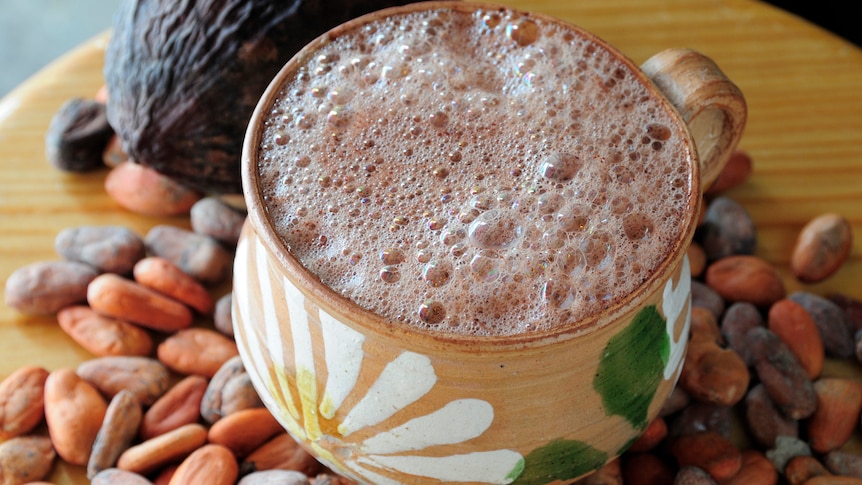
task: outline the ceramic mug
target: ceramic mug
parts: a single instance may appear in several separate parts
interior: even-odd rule
[[[686,252],[697,223],[702,191],[717,175],[740,138],[747,113],[742,94],[707,57],[689,50],[669,50],[656,55],[639,68],[608,44],[577,27],[537,14],[527,14],[499,6],[456,2],[426,2],[376,12],[339,26],[302,49],[280,72],[262,98],[252,118],[243,153],[242,177],[249,216],[237,249],[234,279],[233,318],[240,355],[263,401],[292,436],[326,466],[363,484],[462,482],[536,484],[569,481],[593,472],[624,451],[656,416],[679,376],[688,338],[690,309],[690,271]],[[462,13],[491,12],[512,19],[527,17],[561,25],[618,59],[635,79],[674,113],[677,131],[691,160],[693,178],[680,237],[670,243],[669,255],[635,291],[589,318],[543,332],[482,338],[423,331],[385,319],[333,291],[296,260],[275,230],[263,194],[257,166],[264,161],[262,134],[285,81],[332,39],[382,18],[396,17],[418,9],[439,9]]]

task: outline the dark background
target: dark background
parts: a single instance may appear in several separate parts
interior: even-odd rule
[[[858,12],[858,3],[846,0],[766,0],[767,3],[806,19],[854,43],[858,46],[862,46],[862,16]]]

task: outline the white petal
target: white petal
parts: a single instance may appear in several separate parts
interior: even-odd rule
[[[265,329],[264,343],[272,362],[280,365],[284,365],[284,355],[279,316],[275,308],[274,299],[267,296],[276,294],[272,285],[267,256],[267,251],[259,239],[254,239],[257,243],[255,248],[256,262],[259,278],[262,304],[263,318]],[[297,408],[284,372],[275,372],[278,385],[289,401],[292,408],[291,414],[298,418]],[[291,321],[294,319],[291,314]]]
[[[258,244],[256,250],[256,264],[260,278],[261,294],[265,296],[261,299],[262,303],[263,319],[265,327],[265,344],[273,362],[284,362],[284,357],[281,339],[281,333],[279,325],[279,318],[272,298],[266,297],[269,295],[275,295],[268,273],[268,263],[266,251],[258,239]],[[292,315],[290,315],[292,321]]]
[[[325,358],[328,374],[326,385],[319,408],[321,415],[327,419],[331,419],[355,385],[360,372],[363,356],[362,346],[365,339],[363,335],[340,322],[320,309],[319,313],[325,352]]]
[[[320,427],[317,415],[317,386],[312,337],[309,327],[308,312],[305,307],[305,296],[285,276],[282,281],[289,314],[289,323],[293,344],[294,358],[296,369],[296,383],[302,408],[304,427],[310,440],[315,441],[321,436]]]
[[[337,429],[345,437],[359,429],[379,423],[420,398],[432,389],[437,379],[429,358],[422,355],[410,352],[403,352],[394,361],[389,362],[363,398],[358,402]]]
[[[235,285],[233,296],[235,306],[238,310],[239,315],[234,323],[238,326],[238,322],[247,322],[244,328],[235,328],[235,334],[244,336],[247,341],[246,345],[238,345],[239,349],[244,358],[244,362],[253,379],[267,372],[268,366],[264,361],[261,353],[249,351],[245,348],[254,349],[261,347],[254,327],[249,325],[253,318],[248,314],[251,305],[248,293],[250,284],[246,285]],[[240,281],[250,281],[248,271],[248,264],[251,264],[251,258],[248,253],[250,249],[247,238],[240,241],[236,249],[237,261],[244,260],[246,264],[236,264],[234,270],[235,280]]]
[[[250,304],[248,300],[248,293],[250,284],[246,285],[236,285],[233,291],[233,304],[238,310],[239,315],[234,321],[235,334],[239,332],[240,328],[237,321],[248,321],[249,317],[247,310]],[[248,254],[248,239],[241,239],[238,244],[236,250],[236,258],[233,271],[235,280],[242,281],[249,281],[248,270],[247,264],[249,259]]]
[[[687,305],[690,299],[691,283],[689,257],[684,257],[677,287],[673,288],[672,279],[667,282],[664,289],[662,306],[666,319],[666,329],[670,342],[670,355],[664,370],[664,379],[671,379],[676,373],[681,362],[689,333],[691,305]],[[683,331],[678,339],[674,338],[676,323],[683,309],[687,309]]]
[[[388,430],[368,439],[363,443],[362,451],[367,454],[388,454],[406,451],[420,450],[434,445],[460,443],[481,435],[490,425],[493,420],[494,411],[492,406],[485,401],[474,399],[462,399],[449,402],[445,406],[430,414],[413,419],[398,427]]]
[[[244,322],[244,327],[235,329],[238,342],[238,349],[243,358],[243,362],[254,385],[263,401],[269,409],[279,409],[280,407],[271,395],[263,391],[270,388],[268,381],[264,376],[269,376],[269,367],[262,354],[258,349],[264,348],[262,343],[259,339],[257,328],[253,323],[256,317],[249,314],[252,307],[248,292],[251,287],[263,288],[271,290],[266,264],[262,268],[256,266],[258,278],[252,282],[248,269],[250,264],[257,260],[253,256],[254,251],[263,250],[261,245],[250,246],[249,239],[245,238],[239,243],[236,253],[238,262],[241,257],[245,264],[236,264],[234,269],[235,279],[239,281],[247,281],[249,284],[235,285],[233,295],[235,307],[239,314],[235,323]],[[281,392],[284,399],[287,404],[287,411],[280,413],[276,413],[281,424],[299,435],[301,430],[296,421],[298,413],[294,399],[289,387],[280,378],[279,389],[275,392]],[[277,376],[282,376],[283,372],[277,372]],[[260,242],[255,237],[254,242]]]
[[[409,456],[387,456],[373,455],[360,459],[360,463],[398,471],[409,475],[432,478],[446,482],[476,482],[494,484],[508,484],[514,480],[513,472],[523,467],[523,457],[517,452],[510,450],[489,451],[439,457]]]
[[[402,482],[394,480],[373,472],[352,462],[346,462],[346,465],[357,475],[365,479],[364,483],[371,483],[375,485],[403,485]]]

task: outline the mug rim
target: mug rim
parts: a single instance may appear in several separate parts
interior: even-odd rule
[[[282,273],[304,294],[326,311],[336,316],[345,324],[354,325],[378,334],[388,334],[397,339],[409,338],[413,344],[420,336],[427,344],[436,347],[455,344],[483,351],[513,347],[544,341],[563,341],[596,331],[612,323],[639,306],[644,294],[652,294],[658,285],[663,285],[684,256],[695,231],[702,201],[699,159],[694,140],[687,124],[668,99],[633,61],[614,46],[584,28],[541,12],[531,12],[496,3],[453,0],[428,0],[378,10],[355,18],[336,26],[314,39],[294,54],[276,74],[259,99],[249,120],[243,142],[241,161],[241,179],[249,222],[269,254],[278,261]],[[266,120],[285,82],[298,67],[306,64],[317,51],[344,33],[352,31],[380,18],[420,11],[443,9],[469,13],[479,10],[507,11],[553,23],[574,32],[580,37],[606,50],[625,66],[671,116],[681,130],[682,142],[689,161],[691,178],[684,228],[644,283],[609,306],[586,316],[548,329],[511,334],[475,335],[420,328],[410,324],[392,321],[363,307],[324,284],[319,277],[304,266],[287,248],[275,229],[262,196],[258,166],[261,142]]]

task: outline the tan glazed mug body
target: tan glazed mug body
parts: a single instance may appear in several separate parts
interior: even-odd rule
[[[740,138],[746,116],[743,96],[708,58],[688,50],[667,50],[649,60],[640,69],[607,44],[576,27],[567,26],[622,60],[649,91],[677,112],[693,164],[693,185],[682,237],[675,241],[670,255],[637,290],[592,318],[543,333],[477,338],[423,331],[388,321],[332,291],[288,252],[268,217],[258,175],[263,126],[283,80],[328,40],[377,18],[417,9],[441,9],[501,11],[502,7],[462,2],[426,2],[382,11],[349,22],[314,41],[288,63],[263,96],[247,132],[242,175],[249,216],[237,249],[234,280],[233,316],[237,343],[246,367],[266,406],[304,447],[334,471],[366,484],[424,483],[531,484],[567,482],[592,472],[623,452],[657,414],[679,377],[688,337],[690,309],[690,274],[686,251],[695,230],[703,187],[713,180]],[[506,9],[506,13],[539,17]]]

